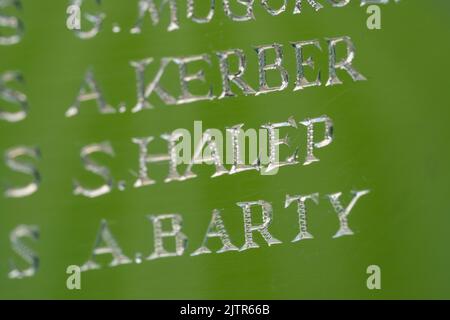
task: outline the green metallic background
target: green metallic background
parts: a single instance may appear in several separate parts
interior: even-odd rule
[[[449,249],[450,207],[448,203],[450,153],[448,147],[450,44],[450,2],[442,0],[427,1],[411,0],[382,6],[382,30],[371,31],[366,28],[367,13],[356,1],[344,8],[327,7],[316,14],[308,7],[302,15],[293,15],[291,10],[277,17],[270,17],[259,5],[255,6],[256,21],[235,24],[225,17],[219,1],[216,18],[208,25],[194,24],[181,16],[181,30],[166,33],[167,17],[155,28],[147,19],[142,35],[131,36],[128,31],[137,17],[136,1],[104,1],[102,8],[108,15],[104,29],[94,40],[78,40],[65,26],[67,1],[41,0],[24,0],[20,16],[26,27],[25,37],[19,45],[0,48],[0,71],[20,70],[26,77],[25,88],[31,107],[27,120],[14,124],[0,122],[0,152],[17,145],[37,145],[44,155],[37,165],[44,179],[37,194],[19,200],[0,198],[0,298],[180,298],[184,299],[237,298],[450,298],[450,254]],[[351,36],[357,49],[355,66],[369,81],[355,83],[343,72],[338,73],[345,84],[329,88],[323,87],[292,92],[293,84],[286,91],[257,97],[244,97],[172,107],[158,104],[155,109],[135,114],[100,115],[95,108],[85,106],[77,117],[67,119],[63,114],[75,99],[87,67],[92,66],[108,101],[116,107],[120,102],[135,103],[135,74],[128,61],[149,57],[193,55],[232,48],[243,48],[249,56],[248,80],[256,87],[256,58],[251,46],[276,42],[285,45],[286,64],[292,79],[295,73],[294,55],[288,45],[289,41],[320,39],[325,50],[323,37]],[[100,157],[102,163],[109,165],[116,180],[125,179],[130,186],[135,178],[129,172],[138,168],[136,145],[131,143],[131,137],[157,135],[179,128],[192,129],[194,120],[203,120],[204,127],[221,128],[243,122],[249,128],[295,116],[296,120],[328,114],[335,122],[335,142],[317,153],[322,161],[306,167],[301,165],[282,168],[276,176],[264,176],[251,172],[211,179],[212,167],[196,168],[199,178],[185,182],[162,183],[167,171],[167,164],[150,165],[152,175],[159,184],[139,189],[117,190],[95,200],[72,195],[72,182],[75,178],[95,184],[100,181],[84,172],[79,156],[80,147],[91,143],[110,140],[116,152],[116,158]],[[71,264],[81,264],[88,259],[101,219],[105,218],[126,255],[132,257],[137,251],[149,256],[152,249],[152,228],[145,215],[161,213],[182,213],[184,220],[184,232],[189,236],[189,247],[185,256],[151,261],[82,273],[82,291],[66,290],[66,267]],[[270,231],[284,243],[268,248],[257,235],[261,249],[193,257],[188,255],[200,245],[213,208],[223,208],[224,220],[234,243],[239,246],[243,244],[242,212],[234,203],[262,199],[273,202],[275,219]],[[40,226],[41,240],[29,244],[40,254],[41,266],[36,277],[20,280],[8,280],[8,259],[20,260],[10,249],[9,234],[18,224],[34,224]],[[356,232],[355,236],[331,239],[339,222],[324,194],[343,191],[347,202],[350,189],[371,189],[371,194],[361,199],[350,216],[350,225]],[[291,244],[298,228],[295,207],[283,209],[285,194],[321,192],[321,203],[309,209],[309,228],[317,239]],[[372,263],[382,267],[382,291],[371,291],[366,288],[366,267]],[[0,166],[0,183],[17,185],[26,181],[26,177],[9,171],[3,162]],[[220,82],[215,57],[208,76],[219,94]],[[305,132],[301,129],[289,132],[301,149],[303,160]],[[125,31],[113,35],[110,25],[119,21]],[[325,53],[316,55],[320,68],[326,71],[326,57]],[[164,152],[164,144],[158,142],[152,152]],[[218,249],[218,242],[210,241],[211,248]]]

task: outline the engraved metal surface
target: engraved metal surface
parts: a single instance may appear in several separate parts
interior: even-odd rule
[[[149,0],[116,1],[76,0],[0,0],[0,261],[0,298],[89,298],[217,299],[382,298],[450,298],[448,244],[450,220],[448,200],[450,152],[446,146],[448,141],[450,48],[449,2],[366,0]],[[368,272],[382,272],[382,284],[368,281]]]

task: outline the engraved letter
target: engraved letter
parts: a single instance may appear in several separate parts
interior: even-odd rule
[[[288,73],[282,65],[283,61],[283,56],[282,45],[278,44],[274,44],[270,45],[265,45],[256,47],[255,50],[258,56],[259,68],[259,91],[255,94],[258,95],[268,93],[276,91],[281,91],[285,89],[288,85]],[[267,82],[266,73],[270,70],[278,70],[280,73],[282,82],[280,86],[270,87]],[[266,51],[270,49],[274,49],[276,58],[274,64],[267,64],[266,59]]]
[[[333,123],[332,119],[325,115],[318,118],[311,119],[307,119],[299,123],[307,127],[307,152],[306,159],[303,165],[307,165],[320,160],[313,154],[314,148],[322,148],[330,144],[333,140]],[[325,136],[323,140],[319,142],[314,142],[314,123],[325,123]]]
[[[84,14],[86,20],[90,22],[93,26],[90,30],[84,31],[79,30],[79,28],[73,28],[73,30],[76,36],[81,39],[90,39],[95,37],[99,32],[106,16],[105,13],[102,12],[95,15],[88,13]],[[72,0],[71,2],[72,6],[76,7],[81,8],[82,5],[84,0]],[[97,0],[95,1],[100,7],[101,3],[101,0]]]
[[[158,9],[153,0],[139,0],[138,7],[138,19],[135,25],[131,30],[131,34],[138,34],[142,32],[142,25],[144,21],[144,18],[147,12],[150,14],[151,19],[154,26],[158,24],[160,20],[160,12],[168,2],[169,5],[170,13],[170,23],[167,30],[170,32],[179,29],[179,24],[177,14],[177,5],[176,0],[161,0],[160,8]]]
[[[221,211],[216,208],[213,212],[211,221],[208,227],[208,229],[204,239],[200,248],[190,255],[193,256],[211,253],[211,250],[207,247],[207,243],[209,238],[218,238],[221,240],[223,247],[216,253],[221,253],[229,251],[235,251],[239,249],[231,243],[227,230],[225,228],[221,215]]]
[[[286,196],[285,207],[286,209],[293,201],[297,202],[297,208],[299,223],[300,232],[292,242],[300,241],[306,239],[312,239],[314,238],[312,234],[308,232],[307,225],[307,213],[306,206],[305,202],[310,198],[314,203],[318,204],[319,200],[318,201],[319,194],[317,193],[304,196],[300,195],[292,196],[288,195]]]
[[[108,193],[112,191],[113,185],[113,180],[111,176],[110,171],[106,166],[101,166],[89,157],[91,154],[98,153],[104,153],[114,157],[114,150],[109,142],[105,142],[97,144],[93,144],[83,147],[80,154],[82,161],[86,170],[99,176],[103,178],[105,182],[103,185],[95,189],[90,189],[82,187],[79,182],[75,181],[74,184],[74,195],[82,195],[86,197],[93,198],[101,196]]]
[[[328,44],[329,58],[329,78],[326,85],[329,86],[340,84],[343,82],[337,77],[336,70],[339,69],[344,70],[351,76],[354,81],[363,81],[367,79],[361,74],[353,68],[352,63],[355,57],[355,48],[353,43],[348,35],[343,37],[333,38],[327,39]],[[346,58],[337,63],[336,50],[336,45],[341,42],[345,42],[347,46],[347,54]]]
[[[28,163],[21,162],[15,159],[24,156],[30,157],[34,159],[39,159],[41,154],[39,148],[33,148],[22,146],[18,146],[20,147],[15,147],[6,151],[6,164],[11,170],[29,175],[33,177],[33,181],[23,187],[9,188],[6,189],[5,194],[6,197],[15,198],[19,198],[29,196],[37,191],[41,180],[40,174],[36,167]]]
[[[283,5],[277,10],[273,9],[268,3],[269,0],[261,0],[261,3],[262,5],[270,15],[275,16],[276,16],[282,13],[286,10],[287,0],[283,0]]]
[[[138,188],[154,184],[157,182],[150,178],[148,174],[147,164],[168,161],[169,163],[169,174],[165,181],[166,182],[177,181],[181,181],[185,179],[183,176],[180,176],[177,170],[178,161],[177,146],[176,142],[181,138],[186,139],[181,131],[175,131],[170,134],[163,134],[161,137],[168,142],[168,153],[166,154],[148,155],[148,146],[154,139],[154,137],[140,138],[133,138],[132,141],[139,146],[139,171],[138,178],[133,187]]]
[[[115,109],[107,104],[99,87],[97,83],[94,78],[93,70],[88,70],[85,76],[84,82],[80,90],[75,102],[65,113],[66,117],[73,117],[79,113],[80,105],[83,102],[94,100],[97,102],[98,109],[101,114],[106,114],[115,113]],[[88,88],[91,91],[87,91]]]
[[[245,162],[243,158],[245,158],[245,139],[243,139],[244,133],[242,128],[245,124],[239,124],[232,127],[226,128],[227,132],[229,132],[231,136],[232,157],[232,161],[233,165],[229,172],[230,175],[241,172],[249,170],[260,170],[259,159],[257,159],[256,163],[251,165],[245,165]],[[258,145],[254,141],[253,145]]]
[[[230,0],[223,0],[223,2],[224,10],[227,16],[233,21],[247,21],[253,19],[254,19],[253,10],[253,8],[254,0],[231,0],[231,1],[235,1],[240,4],[244,6],[246,10],[246,14],[242,16],[235,15],[232,11],[230,6]]]
[[[139,169],[138,178],[135,183],[133,187],[137,188],[150,185],[157,183],[149,177],[148,174],[147,163],[157,160],[163,161],[165,160],[169,160],[169,155],[163,155],[150,157],[148,154],[148,144],[154,140],[154,137],[149,137],[145,138],[132,138],[133,143],[138,144],[139,148]]]
[[[295,48],[297,69],[297,74],[296,85],[294,91],[303,89],[307,87],[320,86],[321,84],[321,73],[319,69],[318,75],[315,81],[311,81],[307,80],[305,74],[304,67],[308,67],[314,70],[314,62],[311,57],[307,58],[305,62],[303,55],[303,47],[310,45],[313,45],[320,50],[322,50],[320,44],[318,40],[310,40],[312,41],[291,42],[291,45]]]
[[[179,153],[182,152],[183,154],[188,153],[185,151],[190,151],[190,134],[186,135],[186,132],[183,130],[176,130],[169,134],[164,134],[160,136],[167,141],[168,145],[168,158],[164,158],[164,156],[156,156],[156,160],[161,161],[169,161],[169,173],[165,181],[167,183],[173,181],[181,181],[186,179],[186,177],[179,174],[177,170],[177,166],[179,163]],[[177,143],[181,138],[182,140],[181,148],[184,145],[189,144],[189,150],[180,150],[179,146],[181,145]],[[148,157],[147,160],[150,162],[155,162],[157,161],[152,161],[152,157]]]
[[[177,214],[166,214],[162,215],[151,215],[147,217],[152,221],[153,225],[154,239],[154,252],[146,260],[153,260],[158,258],[169,257],[182,256],[186,248],[187,242],[187,237],[181,232],[182,226],[182,219],[181,215]],[[164,248],[163,239],[169,237],[175,237],[175,252],[169,252]],[[163,231],[162,220],[170,220],[172,228],[170,231]]]
[[[367,4],[385,4],[389,3],[389,0],[361,0],[361,4],[359,5],[363,6]],[[399,0],[393,0],[397,3],[401,1]]]
[[[149,58],[139,61],[132,61],[131,64],[136,70],[137,86],[137,92],[138,102],[131,112],[138,112],[144,109],[149,109],[153,107],[147,100],[154,91],[166,105],[172,105],[176,104],[176,99],[164,90],[159,83],[164,73],[167,66],[172,59],[170,58],[165,58],[161,59],[160,67],[152,82],[145,88],[144,80],[145,78],[144,74],[147,66],[153,62],[153,58]]]
[[[14,252],[18,255],[25,261],[29,264],[28,268],[24,270],[20,270],[16,267],[15,263],[11,260],[10,262],[11,270],[7,276],[11,279],[19,279],[27,277],[31,277],[35,275],[38,270],[39,266],[39,258],[37,254],[31,249],[22,242],[22,238],[29,238],[36,242],[39,238],[39,228],[36,226],[20,225],[11,232],[10,237],[10,241]]]
[[[265,169],[263,173],[267,174],[271,172],[273,174],[277,172],[272,172],[273,170],[283,166],[298,164],[297,158],[298,150],[297,148],[292,155],[288,157],[285,161],[279,161],[279,145],[289,145],[288,140],[288,135],[283,139],[277,139],[277,129],[284,127],[290,127],[297,128],[297,125],[294,119],[291,117],[286,122],[276,123],[269,123],[261,126],[262,128],[267,129],[269,134],[269,152],[270,152],[268,165]]]
[[[211,162],[215,165],[216,172],[212,176],[212,178],[220,176],[229,173],[226,169],[223,164],[222,157],[222,151],[223,143],[221,135],[215,134],[213,129],[208,129],[202,136],[194,152],[192,160],[190,158],[190,162],[183,177],[185,180],[197,177],[197,175],[192,171],[193,165]],[[197,120],[195,123],[198,124]]]
[[[199,18],[194,15],[195,0],[187,0],[187,18],[192,20],[197,23],[207,23],[211,21],[214,15],[215,7],[215,0],[210,0],[210,9],[206,17],[204,18]],[[200,1],[203,2],[204,0]]]
[[[323,5],[322,5],[314,0],[306,0],[307,2],[316,12],[323,8]],[[302,0],[296,0],[295,4],[294,13],[295,14],[300,14],[302,11],[303,6],[302,5]]]
[[[268,228],[272,221],[273,212],[271,204],[265,201],[259,200],[261,201],[247,202],[241,202],[236,204],[243,209],[244,219],[245,243],[240,249],[240,251],[247,250],[253,248],[259,248],[259,246],[253,239],[253,232],[258,231],[267,243],[269,246],[282,243],[281,241],[273,237],[268,230]],[[259,225],[252,225],[252,219],[251,208],[254,206],[260,206],[262,210],[262,217],[263,223]]]
[[[358,200],[360,198],[365,195],[366,195],[371,191],[367,190],[361,191],[354,191],[350,192],[355,196],[353,198],[345,209],[344,208],[339,200],[342,194],[341,192],[333,194],[328,195],[329,200],[338,216],[340,227],[336,234],[332,238],[337,238],[348,235],[352,235],[354,234],[348,225],[348,216]]]
[[[123,254],[122,250],[115,239],[110,231],[106,219],[101,221],[100,229],[97,235],[91,257],[81,268],[82,271],[86,271],[96,269],[100,269],[101,267],[96,261],[96,256],[106,254],[111,254],[113,258],[109,265],[110,267],[114,267],[119,265],[128,264],[132,262],[128,257]],[[106,246],[101,247],[102,242],[106,244]]]
[[[333,7],[343,7],[350,3],[350,0],[329,0],[327,1],[331,3]]]
[[[231,89],[231,83],[233,83],[239,87],[243,91],[244,95],[255,94],[255,90],[250,87],[242,78],[243,75],[246,69],[246,59],[245,55],[241,49],[235,49],[216,53],[219,59],[220,68],[221,72],[223,88],[223,92],[219,97],[219,99],[236,96]],[[238,59],[238,70],[235,74],[230,74],[230,69],[228,60],[231,55],[235,55]]]
[[[0,36],[0,41],[0,45],[14,45],[20,42],[23,36],[24,31],[24,27],[22,21],[18,18],[14,16],[9,16],[0,14],[0,27],[1,28],[14,29],[15,33],[11,35],[7,36]],[[0,0],[0,9],[6,8],[12,5],[14,5],[17,9],[21,9],[21,2],[18,0],[10,1],[12,0]],[[0,35],[7,33],[11,32],[3,32],[0,30]]]
[[[8,122],[17,122],[22,120],[26,118],[27,114],[28,108],[27,96],[23,93],[14,89],[5,87],[8,82],[15,82],[23,85],[24,80],[21,74],[13,71],[9,71],[4,73],[0,75],[0,97],[5,101],[19,106],[20,110],[13,112],[5,111],[0,108],[0,120],[4,120]]]
[[[206,95],[200,96],[196,96],[192,94],[189,90],[188,86],[189,82],[196,80],[200,81],[205,82],[205,77],[204,72],[205,71],[201,70],[194,74],[188,74],[187,69],[187,65],[192,62],[200,61],[204,61],[211,65],[210,59],[208,55],[200,55],[183,58],[174,58],[174,62],[178,65],[179,69],[179,75],[181,87],[181,94],[177,101],[177,104],[183,104],[190,103],[198,101],[206,100],[210,100],[214,99],[211,86]]]

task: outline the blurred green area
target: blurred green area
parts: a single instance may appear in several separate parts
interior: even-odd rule
[[[450,153],[447,146],[449,136],[450,4],[446,1],[403,1],[382,6],[382,30],[367,30],[365,8],[355,1],[343,8],[327,7],[316,14],[307,4],[302,14],[293,16],[291,3],[288,11],[276,17],[269,16],[259,4],[255,5],[255,22],[232,22],[223,15],[221,1],[217,4],[216,17],[207,26],[186,20],[184,5],[180,9],[180,31],[167,32],[168,15],[154,28],[147,16],[142,35],[130,35],[129,30],[137,18],[137,1],[103,1],[102,10],[108,14],[102,32],[92,40],[79,40],[65,27],[67,1],[23,0],[23,10],[18,14],[25,24],[25,37],[19,45],[0,47],[0,72],[19,69],[26,78],[25,90],[31,106],[27,120],[17,123],[0,122],[0,153],[15,145],[40,146],[42,159],[36,162],[43,179],[38,193],[22,199],[0,198],[0,298],[151,298],[155,299],[268,298],[298,299],[303,298],[450,298],[449,251],[450,207],[448,203]],[[316,152],[321,161],[308,166],[299,165],[282,168],[276,176],[260,176],[256,171],[210,179],[214,167],[204,166],[195,168],[198,178],[184,182],[163,183],[168,171],[167,164],[150,165],[151,176],[159,183],[140,189],[128,188],[92,200],[72,194],[73,179],[96,185],[100,181],[84,171],[78,154],[84,145],[109,140],[115,149],[116,157],[102,157],[98,160],[109,166],[116,181],[125,180],[131,187],[138,167],[138,149],[131,141],[132,137],[156,136],[180,128],[193,129],[194,120],[202,120],[204,128],[220,128],[245,122],[246,128],[256,128],[267,122],[282,122],[292,116],[298,121],[324,114],[330,116],[335,122],[335,140],[332,145]],[[65,118],[64,113],[74,101],[87,70],[91,66],[108,102],[115,106],[124,101],[130,108],[136,101],[135,74],[128,62],[148,57],[185,56],[242,47],[248,56],[247,80],[255,87],[257,83],[257,61],[252,46],[277,42],[285,47],[285,63],[291,77],[289,89],[279,93],[201,102],[179,106],[166,106],[156,101],[154,110],[101,116],[93,105],[84,105],[76,118]],[[82,290],[66,290],[66,266],[74,264],[80,265],[89,258],[101,219],[107,219],[112,232],[127,256],[133,257],[137,251],[148,257],[153,248],[152,227],[146,214],[179,213],[184,217],[183,231],[189,238],[188,251],[181,257],[163,259],[82,273]],[[327,59],[325,37],[351,36],[357,50],[354,65],[369,81],[354,83],[346,73],[339,72],[343,85],[292,92],[295,73],[295,57],[289,41],[320,39],[324,52],[309,51],[326,77]],[[223,217],[234,244],[241,246],[244,242],[242,215],[236,201],[268,200],[274,205],[274,221],[270,231],[284,244],[268,247],[259,235],[254,237],[262,248],[242,252],[189,256],[201,243],[214,208],[223,208]],[[9,234],[19,224],[38,225],[41,233],[40,241],[27,243],[40,254],[41,265],[36,277],[19,280],[7,279],[10,258],[24,266],[10,247]],[[332,239],[339,222],[325,195],[342,190],[346,204],[353,189],[370,189],[372,193],[358,202],[349,219],[355,236]],[[291,243],[298,231],[295,206],[284,209],[285,194],[307,194],[320,192],[320,203],[309,207],[308,224],[314,240]],[[366,286],[366,267],[374,263],[382,268],[382,291],[369,291]],[[10,171],[0,163],[0,183],[2,187],[26,183],[27,177]],[[206,68],[207,77],[219,95],[221,85],[217,60],[213,55],[211,68]],[[305,130],[301,128],[295,131],[287,130],[304,158]],[[153,144],[151,153],[164,153],[163,142]],[[111,31],[114,21],[122,25],[122,32],[115,34]],[[178,81],[168,80],[167,90],[175,90]],[[156,62],[148,71],[148,81],[158,67]],[[218,250],[220,243],[212,239],[210,247]],[[99,259],[104,265],[111,259]],[[93,1],[86,8],[95,8]]]

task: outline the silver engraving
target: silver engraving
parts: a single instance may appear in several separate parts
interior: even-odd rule
[[[5,101],[19,106],[19,110],[15,112],[6,111],[2,108],[0,108],[0,120],[4,120],[8,122],[18,122],[25,119],[27,115],[28,111],[28,103],[27,96],[23,93],[17,90],[7,87],[7,83],[13,82],[23,84],[24,82],[23,76],[18,72],[13,71],[9,71],[0,75],[0,95],[1,99]]]
[[[168,145],[168,155],[169,157],[163,160],[160,157],[159,160],[164,161],[169,161],[169,173],[165,181],[167,183],[173,181],[180,181],[185,180],[185,177],[180,175],[177,170],[177,166],[179,162],[179,158],[178,153],[180,151],[177,147],[177,142],[181,139],[185,139],[183,131],[175,131],[169,134],[164,134],[160,136],[167,141]]]
[[[256,93],[242,78],[245,72],[246,68],[246,57],[244,53],[241,49],[233,49],[216,53],[219,59],[219,62],[222,79],[223,90],[219,98],[220,99],[237,96],[231,91],[231,83],[234,83],[237,87],[243,91],[244,95],[252,95]],[[235,73],[231,73],[229,63],[229,56],[236,56],[238,60],[238,71]]]
[[[306,78],[304,68],[307,67],[314,69],[315,64],[311,57],[308,57],[305,61],[303,54],[303,49],[305,46],[309,46],[313,45],[321,51],[322,50],[320,44],[318,40],[311,40],[309,41],[291,42],[291,45],[295,48],[297,69],[297,74],[295,86],[294,91],[300,90],[308,87],[321,86],[321,73],[319,70],[317,77],[314,81],[310,81]]]
[[[253,8],[254,0],[223,0],[223,5],[225,13],[232,21],[246,21],[250,20],[255,19],[253,12]],[[235,2],[244,6],[246,11],[245,15],[237,15],[233,13],[231,8],[230,1],[235,1]]]
[[[355,81],[363,81],[367,79],[355,69],[352,65],[352,63],[355,57],[355,53],[356,49],[350,37],[346,36],[341,37],[333,38],[327,38],[328,45],[329,59],[329,77],[326,85],[329,86],[340,84],[343,82],[337,76],[336,69],[345,70],[351,77]],[[339,62],[337,61],[336,52],[336,45],[342,42],[346,43],[347,52],[347,56]]]
[[[367,4],[385,4],[389,3],[389,0],[361,0],[361,6],[363,6]],[[397,3],[401,1],[399,0],[395,0],[393,1]]]
[[[343,7],[350,3],[350,0],[328,0],[329,3],[331,3],[333,7]]]
[[[92,270],[96,269],[100,269],[101,267],[96,261],[97,256],[107,254],[111,254],[113,258],[109,264],[110,267],[113,267],[125,264],[129,264],[133,261],[123,254],[122,250],[109,229],[108,224],[106,220],[102,220],[100,226],[94,245],[90,259],[85,263],[81,266],[81,270],[84,271]]]
[[[150,163],[152,159],[156,159],[162,161],[170,159],[169,155],[164,155],[153,157],[149,157],[148,152],[148,144],[154,140],[154,137],[148,137],[144,138],[133,138],[132,141],[139,146],[139,169],[138,178],[134,184],[134,187],[137,188],[154,184],[157,182],[149,177],[148,174],[147,163]]]
[[[84,15],[85,19],[92,24],[92,28],[88,30],[84,31],[74,28],[73,31],[76,36],[81,39],[91,39],[95,37],[100,31],[104,20],[107,15],[102,12],[95,15],[94,14],[86,13]],[[76,7],[81,8],[84,0],[72,0],[71,5]],[[100,7],[101,3],[101,0],[96,0],[96,2]]]
[[[221,210],[214,209],[212,214],[212,218],[207,230],[207,232],[202,243],[201,247],[196,250],[190,255],[193,256],[204,254],[208,254],[212,252],[207,246],[207,243],[210,238],[219,238],[223,246],[217,253],[221,253],[231,251],[235,251],[240,250],[236,246],[232,244],[228,233],[224,225],[221,215]]]
[[[341,192],[337,193],[331,194],[327,196],[334,209],[338,216],[340,226],[339,229],[333,237],[333,238],[337,238],[348,235],[353,235],[354,233],[350,228],[348,224],[348,216],[358,200],[363,196],[368,194],[371,191],[367,190],[360,191],[352,191],[353,198],[347,206],[348,207],[344,208],[340,200],[342,194]]]
[[[152,105],[146,100],[151,96],[154,91],[166,105],[175,105],[177,102],[176,98],[170,95],[160,84],[161,79],[165,71],[167,66],[173,59],[171,58],[162,58],[159,69],[151,83],[146,87],[144,82],[145,76],[144,74],[147,66],[153,62],[153,58],[149,58],[139,61],[134,61],[130,64],[135,68],[136,72],[137,84],[137,92],[138,102],[131,112],[138,112],[144,109],[152,108]]]
[[[259,76],[259,89],[256,95],[264,94],[277,91],[282,91],[288,86],[289,82],[288,73],[286,69],[282,66],[283,60],[283,54],[282,45],[274,43],[276,44],[264,45],[255,47],[255,50],[258,56]],[[281,84],[278,86],[272,87],[268,85],[266,76],[268,71],[275,70],[279,72],[281,77]],[[274,50],[275,54],[275,62],[267,65],[266,56],[266,52],[269,50]]]
[[[90,172],[103,178],[104,184],[94,189],[87,188],[82,186],[78,181],[74,181],[74,195],[81,195],[89,198],[93,198],[101,196],[108,193],[112,191],[114,183],[110,171],[108,167],[99,165],[95,161],[91,159],[90,155],[97,153],[104,153],[110,156],[115,156],[113,148],[109,142],[101,142],[103,143],[91,144],[83,147],[80,153],[81,158],[85,169]]]
[[[32,195],[34,193],[38,190],[41,179],[40,173],[35,166],[31,164],[26,162],[20,161],[16,158],[24,157],[28,157],[36,160],[40,159],[41,155],[39,148],[33,147],[19,146],[7,150],[5,153],[5,158],[7,167],[13,171],[21,173],[32,176],[33,180],[25,186],[21,187],[11,187],[6,189],[5,194],[6,197],[15,198],[20,198]]]
[[[15,6],[17,9],[21,9],[21,0],[0,0],[0,28],[13,29],[14,33],[10,35],[6,36],[2,35],[4,33],[0,31],[0,45],[6,46],[9,45],[14,45],[18,43],[22,40],[24,33],[24,26],[22,20],[15,16],[9,16],[1,13],[2,10],[11,6]],[[6,32],[11,34],[11,31]]]
[[[284,166],[297,164],[298,148],[294,151],[294,153],[283,161],[279,161],[279,146],[284,145],[289,146],[288,134],[284,139],[277,139],[277,133],[279,128],[288,127],[297,128],[297,124],[295,120],[291,116],[286,122],[274,123],[269,123],[262,125],[262,128],[266,129],[269,135],[268,139],[269,153],[269,161],[268,166],[264,169],[264,173],[266,174],[276,169]]]
[[[92,70],[88,70],[85,76],[84,81],[75,102],[65,113],[66,117],[73,117],[79,113],[80,106],[82,102],[90,101],[95,100],[97,104],[99,112],[102,114],[107,114],[114,113],[117,111],[107,103],[104,98],[99,86],[94,77],[94,74]]]
[[[162,0],[159,9],[156,5],[154,0],[139,0],[138,5],[138,17],[137,21],[135,25],[131,30],[131,34],[138,34],[142,32],[142,27],[146,14],[149,13],[151,19],[154,26],[158,25],[160,20],[160,13],[166,4],[170,5],[169,6],[170,14],[170,23],[166,31],[173,31],[179,29],[178,13],[177,2],[176,0]]]
[[[273,9],[272,6],[269,5],[269,0],[261,0],[261,4],[263,7],[270,15],[275,16],[276,16],[284,12],[285,12],[287,4],[287,0],[283,0],[283,2],[282,6],[278,9]]]
[[[177,143],[179,139],[184,137],[182,132],[175,131],[170,134],[163,134],[161,137],[168,142],[168,153],[164,154],[148,155],[148,146],[154,139],[154,137],[138,138],[133,138],[132,141],[139,146],[139,169],[138,178],[134,184],[134,188],[138,188],[154,184],[157,182],[148,176],[148,171],[147,164],[153,163],[169,161],[169,174],[165,180],[165,182],[178,181],[182,181],[186,179],[185,177],[180,175],[177,170],[177,166],[179,162]]]
[[[179,77],[181,88],[181,94],[177,100],[177,104],[183,104],[206,100],[210,100],[214,99],[212,91],[212,87],[210,87],[208,93],[205,95],[200,96],[194,95],[190,92],[188,85],[191,81],[198,81],[205,82],[205,77],[204,72],[205,71],[201,70],[194,74],[189,74],[187,70],[188,64],[194,62],[203,61],[210,65],[211,63],[209,56],[205,54],[203,55],[192,56],[188,57],[176,58],[173,59],[174,63],[178,65],[179,69]]]
[[[323,5],[314,0],[306,0],[307,2],[316,12],[323,8]],[[303,8],[302,0],[296,0],[295,3],[294,14],[299,14],[302,12]]]
[[[178,214],[165,214],[161,215],[148,215],[149,220],[153,223],[154,249],[153,253],[147,257],[147,260],[152,260],[160,258],[180,256],[183,255],[187,245],[187,237],[181,232],[182,226],[182,216]],[[171,252],[166,250],[164,247],[164,239],[170,237],[175,238],[175,251]],[[164,231],[162,223],[163,220],[169,220],[172,228],[168,231]]]
[[[332,119],[325,115],[320,117],[312,119],[306,119],[300,122],[303,125],[307,127],[307,152],[305,161],[303,165],[308,165],[314,162],[320,161],[314,154],[314,149],[322,148],[332,143],[333,140],[334,128]],[[319,142],[314,142],[314,125],[318,123],[324,123],[325,125],[324,139]]]
[[[38,240],[40,235],[38,226],[28,225],[20,225],[11,232],[10,236],[10,240],[13,251],[19,256],[28,264],[28,269],[20,270],[13,261],[11,258],[10,263],[10,271],[8,275],[9,279],[20,279],[34,276],[38,270],[39,266],[40,259],[36,252],[23,243],[23,238],[28,238],[34,241]]]
[[[271,204],[265,201],[261,200],[260,201],[246,202],[240,202],[236,204],[242,208],[243,212],[244,220],[245,244],[240,248],[240,251],[243,251],[254,248],[259,248],[259,246],[253,239],[253,233],[256,231],[260,233],[269,246],[282,243],[281,241],[273,237],[269,231],[268,228],[272,222],[273,212]],[[262,213],[262,219],[263,223],[259,225],[253,225],[252,220],[252,212],[251,208],[256,206],[261,207]]]
[[[196,16],[195,15],[195,0],[187,0],[187,18],[197,23],[208,23],[213,19],[215,11],[215,0],[210,0],[210,8],[205,18],[200,18]],[[204,0],[199,1],[203,3]]]
[[[317,193],[307,195],[296,195],[294,196],[286,195],[285,208],[289,207],[290,203],[297,202],[297,208],[299,223],[299,229],[300,229],[299,233],[292,242],[297,242],[306,239],[314,239],[313,235],[308,231],[307,224],[307,216],[306,201],[311,199],[314,203],[318,204],[319,200],[319,194]]]
[[[232,157],[232,161],[233,165],[229,172],[230,175],[245,171],[252,170],[260,170],[260,166],[259,159],[257,159],[256,163],[250,165],[246,165],[244,160],[245,156],[245,142],[243,138],[243,129],[244,124],[239,124],[234,126],[226,128],[227,132],[231,135]]]

